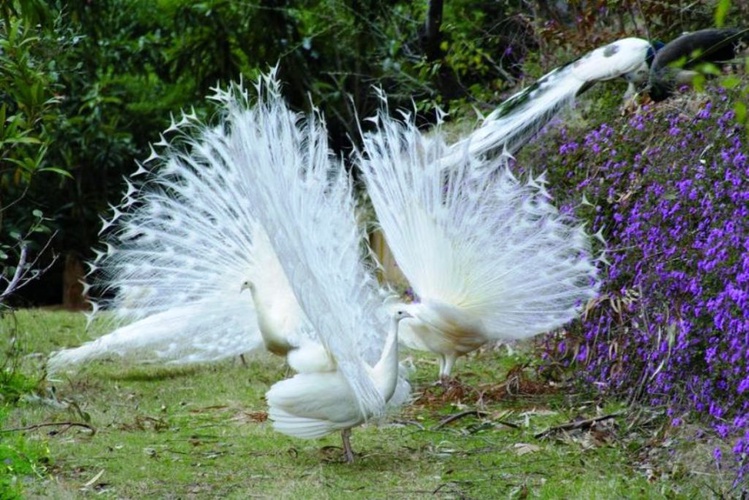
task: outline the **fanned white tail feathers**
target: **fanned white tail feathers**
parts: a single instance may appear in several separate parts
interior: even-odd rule
[[[452,153],[438,132],[427,137],[420,133],[409,119],[404,126],[383,113],[377,117],[377,131],[364,137],[364,149],[360,161],[369,193],[385,236],[397,262],[421,302],[452,305],[463,312],[466,320],[479,321],[489,336],[498,339],[520,339],[551,330],[576,317],[582,304],[596,295],[597,270],[590,256],[590,241],[583,228],[572,219],[559,213],[549,200],[542,177],[520,183],[504,164],[505,158],[493,161],[481,160],[470,154],[468,144],[464,145],[463,160],[445,165],[444,158]]]
[[[269,302],[278,301],[284,305],[286,324],[301,325],[304,321],[281,267],[253,213],[253,201],[241,173],[259,159],[255,156],[236,158],[224,125],[208,128],[191,115],[185,115],[168,129],[177,136],[171,143],[164,138],[156,145],[164,150],[159,154],[155,151],[128,181],[128,188],[121,204],[113,209],[114,217],[104,223],[106,248],[93,264],[89,279],[111,297],[94,304],[94,312],[105,310],[119,328],[90,344],[56,353],[49,361],[50,373],[82,362],[112,354],[147,360],[155,358],[174,363],[213,361],[251,351],[262,345],[250,293],[239,293],[243,282],[252,278]],[[255,137],[259,144],[247,144],[248,149],[267,147],[278,140],[271,129],[266,136]]]
[[[536,134],[556,115],[573,104],[577,95],[594,83],[624,76],[636,71],[647,69],[646,57],[651,46],[647,40],[636,38],[625,38],[594,50],[582,57],[570,63],[555,69],[543,76],[533,84],[510,97],[486,117],[482,125],[468,137],[456,144],[450,157],[459,162],[464,150],[467,146],[472,154],[482,154],[493,151],[514,153]]]
[[[333,354],[338,368],[351,388],[363,416],[377,416],[384,411],[385,402],[368,373],[365,364],[374,365],[381,354],[387,327],[386,316],[377,293],[376,282],[365,267],[362,249],[366,237],[356,221],[351,181],[341,164],[332,157],[327,145],[327,132],[319,115],[314,113],[304,118],[288,110],[280,96],[279,85],[271,76],[260,80],[257,90],[258,100],[254,106],[247,106],[246,95],[235,88],[215,95],[230,111],[226,119],[229,137],[229,148],[234,158],[254,158],[253,168],[243,168],[241,183],[250,190],[250,198],[257,201],[257,218],[265,228],[299,302],[313,327],[319,341]]]

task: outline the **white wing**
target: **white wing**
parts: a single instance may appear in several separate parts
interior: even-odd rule
[[[285,434],[302,438],[316,438],[324,436],[334,431],[349,428],[361,423],[362,415],[359,411],[355,397],[341,373],[336,371],[310,374],[301,372],[289,379],[282,380],[273,385],[266,395],[269,405],[269,417],[272,421],[275,429]],[[294,408],[293,414],[286,408]]]

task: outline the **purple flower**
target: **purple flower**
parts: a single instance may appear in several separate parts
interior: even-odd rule
[[[578,201],[583,193],[593,206],[565,205],[577,207],[578,216],[587,217],[591,231],[604,231],[609,266],[602,268],[604,299],[576,326],[569,329],[564,346],[575,345],[576,349],[557,349],[555,356],[565,356],[569,366],[578,370],[581,382],[600,391],[638,397],[647,402],[667,406],[672,426],[680,425],[683,417],[702,421],[720,437],[741,436],[734,449],[738,477],[749,473],[749,460],[740,457],[749,452],[749,398],[744,397],[749,391],[749,164],[745,131],[736,125],[732,102],[741,98],[741,90],[721,90],[691,118],[682,111],[664,106],[643,108],[637,114],[613,124],[605,123],[579,134],[563,129],[559,145],[549,147],[550,188],[555,199],[565,199],[565,191]],[[719,448],[713,458],[723,460]]]

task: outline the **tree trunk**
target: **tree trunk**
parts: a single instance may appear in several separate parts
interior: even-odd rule
[[[441,28],[443,12],[443,0],[430,0],[428,8],[427,17],[425,22],[424,45],[425,54],[429,62],[438,61],[442,56],[441,46],[442,38]]]
[[[65,257],[63,276],[63,308],[71,310],[81,310],[87,308],[87,297],[83,295],[83,281],[85,277],[85,269],[80,257],[70,251]]]
[[[378,272],[379,276],[381,282],[393,285],[396,289],[408,287],[408,281],[402,273],[397,264],[385,240],[383,232],[376,230],[369,234],[370,246],[382,267]]]

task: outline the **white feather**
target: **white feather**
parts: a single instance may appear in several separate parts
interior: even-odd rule
[[[471,351],[490,340],[505,340],[525,338],[552,330],[576,317],[582,305],[596,294],[598,286],[597,271],[590,256],[590,241],[580,224],[570,217],[560,214],[548,199],[542,177],[522,183],[514,178],[501,159],[497,161],[479,160],[465,149],[462,162],[452,162],[448,168],[442,160],[452,153],[438,132],[425,138],[410,121],[403,126],[382,112],[376,121],[378,130],[364,136],[364,152],[359,155],[359,161],[379,222],[395,258],[419,300],[405,307],[416,318],[403,321],[404,337],[418,337],[421,343],[441,356],[441,376],[447,376],[456,357]]]
[[[256,331],[254,312],[243,298],[238,297],[232,300],[206,300],[152,314],[141,320],[119,327],[110,333],[76,348],[62,350],[52,355],[47,364],[48,373],[54,374],[94,360],[110,357],[125,357],[143,363],[165,363],[170,364],[219,361],[229,356],[236,356],[253,350],[261,346],[260,337],[251,335]]]
[[[580,93],[595,83],[621,77],[630,81],[638,81],[647,76],[647,55],[652,46],[647,40],[636,38],[624,38],[594,50],[570,63],[555,69],[540,78],[532,85],[518,92],[506,100],[487,116],[480,127],[469,136],[457,143],[449,156],[443,159],[445,163],[462,161],[463,151],[467,146],[472,154],[478,155],[493,151],[514,153],[536,134],[559,112],[570,107]]]
[[[290,111],[281,98],[279,85],[272,75],[261,79],[257,86],[257,101],[251,105],[247,92],[241,86],[218,92],[213,96],[229,110],[224,119],[223,136],[219,143],[225,155],[234,159],[241,177],[237,182],[246,187],[255,217],[264,228],[288,284],[311,326],[310,332],[317,344],[303,343],[289,354],[289,364],[300,372],[292,378],[275,384],[268,392],[269,415],[278,431],[300,437],[317,437],[338,430],[345,431],[369,419],[381,416],[398,385],[397,344],[395,340],[396,318],[389,321],[376,281],[365,264],[363,248],[366,236],[357,222],[351,181],[341,164],[332,157],[327,146],[327,131],[317,112],[304,118]]]
[[[53,354],[49,362],[50,373],[115,353],[139,361],[161,360],[166,363],[182,363],[215,361],[255,350],[263,344],[250,294],[240,294],[241,284],[248,279],[257,285],[260,307],[272,330],[292,344],[297,344],[307,325],[267,236],[253,213],[253,201],[240,170],[252,165],[253,157],[235,158],[225,144],[228,139],[222,126],[212,128],[196,121],[194,115],[185,115],[170,128],[178,134],[172,144],[162,137],[163,153],[152,151],[148,171],[140,164],[136,179],[128,183],[122,206],[113,208],[114,217],[104,222],[106,251],[99,252],[89,277],[100,293],[110,297],[93,304],[93,308],[115,318],[113,331],[94,342]],[[261,141],[256,147],[265,147],[271,136]]]

